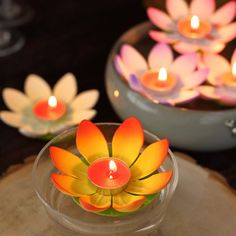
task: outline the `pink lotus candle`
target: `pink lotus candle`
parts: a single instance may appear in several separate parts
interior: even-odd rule
[[[143,87],[152,92],[161,93],[167,93],[171,91],[175,86],[177,81],[175,77],[171,74],[167,72],[166,68],[162,67],[161,66],[160,70],[152,70],[148,71],[142,76],[141,81]]]
[[[66,111],[66,107],[64,103],[60,101],[57,101],[56,97],[54,96],[50,96],[48,100],[42,100],[38,102],[37,102],[33,108],[33,112],[37,118],[44,120],[56,120],[60,118],[64,115]]]
[[[198,16],[194,15],[195,16],[188,16],[180,19],[178,22],[177,26],[180,33],[186,37],[191,38],[199,38],[197,39],[203,38],[207,36],[211,30],[211,26],[209,22],[205,20],[200,19]]]
[[[93,184],[99,188],[112,190],[121,188],[127,184],[131,176],[131,173],[128,166],[122,161],[118,159],[114,158],[102,158],[95,161],[89,166],[88,171],[88,177]]]
[[[232,87],[236,88],[236,62],[234,63],[233,63],[231,71],[224,73],[221,77],[221,79],[224,85],[228,87]]]

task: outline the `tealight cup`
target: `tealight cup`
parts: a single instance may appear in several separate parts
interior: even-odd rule
[[[160,196],[155,199],[152,203],[140,210],[124,216],[114,217],[103,216],[87,212],[82,209],[73,202],[72,198],[58,191],[53,185],[50,179],[50,175],[57,172],[57,171],[52,162],[49,154],[49,146],[56,146],[70,151],[80,156],[75,146],[76,127],[60,134],[49,142],[41,151],[35,161],[32,174],[34,187],[37,195],[45,209],[52,222],[52,227],[54,228],[56,235],[77,236],[138,236],[145,235],[156,236],[167,210],[167,207],[172,197],[177,185],[178,179],[178,167],[173,153],[169,150],[167,158],[161,167],[162,170],[173,170],[173,176],[171,182],[160,192]],[[104,135],[109,143],[111,143],[113,135],[119,124],[113,123],[98,123],[97,125]],[[148,145],[158,140],[159,140],[156,136],[144,130],[144,148]]]

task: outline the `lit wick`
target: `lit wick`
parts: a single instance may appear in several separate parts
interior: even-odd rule
[[[192,16],[191,20],[190,25],[193,30],[197,30],[198,29],[200,25],[200,21],[198,16],[194,15],[195,16]]]
[[[57,105],[57,100],[55,96],[50,96],[48,100],[48,106],[52,108],[55,108]]]
[[[110,160],[109,163],[109,179],[113,179],[114,177],[113,178],[113,173],[117,171],[117,166],[114,160]]]
[[[163,81],[163,82],[167,81],[168,75],[167,74],[167,70],[163,67],[161,67],[158,74],[158,81]]]
[[[236,78],[236,62],[234,62],[232,66],[232,73],[235,80]]]

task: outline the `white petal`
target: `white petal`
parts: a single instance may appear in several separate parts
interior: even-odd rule
[[[173,73],[178,75],[181,77],[189,74],[193,72],[195,69],[197,65],[197,57],[196,53],[190,53],[188,54],[182,55],[176,58],[172,65],[171,64],[171,68],[170,68]]]
[[[210,71],[206,68],[204,69],[200,69],[190,74],[183,77],[181,77],[181,81],[183,86],[183,89],[191,89],[196,87],[203,83],[206,79],[209,72]]]
[[[180,90],[179,96],[174,98],[169,99],[169,103],[174,105],[177,104],[181,104],[189,102],[193,100],[199,96],[199,92],[194,90],[182,90],[181,92]]]
[[[90,90],[82,92],[72,101],[71,106],[73,110],[78,111],[89,109],[93,107],[97,102],[99,97],[99,93],[98,90],[97,90],[93,89],[95,90]]]
[[[14,111],[18,112],[22,112],[23,109],[31,104],[31,102],[29,98],[27,97],[21,92],[15,89],[9,88],[7,88],[3,90],[3,97],[4,101],[8,108]]]
[[[205,19],[209,19],[215,10],[215,0],[192,0],[192,1],[190,5],[190,11],[192,15],[196,15],[201,18]]]
[[[157,68],[164,67],[168,69],[170,66],[173,60],[173,54],[171,48],[166,44],[158,43],[160,44],[156,44],[151,50],[148,56],[148,62],[150,67],[153,68]]]
[[[46,126],[42,127],[39,129],[35,129],[34,126],[28,125],[26,125],[24,126],[19,129],[20,133],[21,133],[26,136],[28,137],[37,138],[35,137],[40,137],[47,134],[48,132],[48,128]]]
[[[189,9],[187,4],[185,0],[167,0],[166,3],[167,10],[171,16],[175,19],[178,19],[189,14]]]
[[[28,76],[27,75],[26,81],[24,87],[25,92],[28,96],[30,98],[33,100],[37,100],[42,98],[46,98],[50,97],[52,92],[50,87],[49,85],[44,79],[37,75],[32,74]]]
[[[17,128],[21,127],[22,125],[23,127],[23,121],[22,121],[23,119],[22,114],[21,114],[7,111],[4,111],[0,112],[0,119],[5,123],[10,126]]]
[[[67,124],[71,126],[79,124],[80,122],[86,119],[87,120],[91,120],[96,114],[97,113],[96,110],[81,110],[83,111],[75,112],[71,115],[70,121],[69,119],[66,123]]]
[[[216,11],[211,18],[211,22],[218,25],[226,25],[231,22],[234,18],[236,13],[236,3],[235,1],[231,1],[225,4]]]
[[[56,83],[53,89],[53,93],[56,97],[57,98],[62,100],[65,102],[69,102],[74,98],[77,93],[77,84],[75,76],[71,73],[67,73]]]
[[[205,54],[203,58],[203,62],[206,67],[209,68],[208,80],[211,84],[216,85],[222,84],[221,83],[221,81],[218,81],[220,75],[221,75],[229,71],[230,71],[230,65],[228,61],[222,56],[221,55],[208,53],[209,54]]]
[[[124,63],[119,55],[116,55],[114,59],[114,65],[116,69],[117,72],[123,77],[127,80],[128,80],[130,73],[126,67]]]
[[[124,44],[121,48],[121,57],[124,64],[130,73],[136,74],[139,77],[143,72],[147,70],[147,65],[146,61],[142,55],[133,47],[127,44]]]

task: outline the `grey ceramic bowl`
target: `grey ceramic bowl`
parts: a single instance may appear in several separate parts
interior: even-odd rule
[[[221,110],[215,111],[202,111],[179,108],[156,104],[129,88],[127,84],[122,80],[116,71],[113,64],[113,59],[115,54],[123,43],[136,44],[140,39],[146,35],[151,27],[150,23],[143,23],[129,30],[120,37],[114,46],[109,56],[106,69],[106,89],[111,103],[114,109],[121,118],[124,119],[130,116],[135,116],[141,121],[145,129],[161,137],[167,137],[170,141],[172,146],[183,149],[201,151],[214,151],[236,147],[236,109]]]

